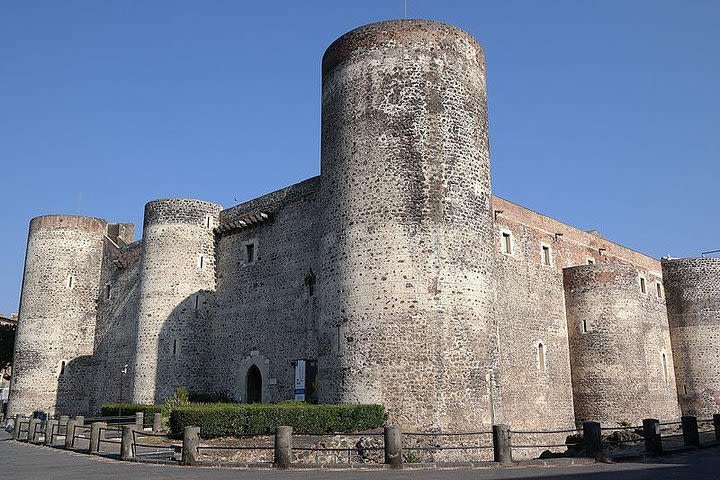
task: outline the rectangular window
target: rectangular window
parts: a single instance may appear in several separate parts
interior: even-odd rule
[[[551,264],[551,254],[550,247],[543,244],[542,249],[542,261],[543,265],[550,266]]]
[[[641,293],[645,294],[647,293],[646,286],[646,282],[645,278],[641,277],[640,278],[640,287]]]
[[[111,298],[111,285],[107,284],[105,287],[105,299],[108,300]]]
[[[201,255],[199,258],[198,263],[199,268],[202,269],[204,268],[205,264],[204,260],[204,256]]]
[[[662,298],[662,287],[660,283],[656,283],[656,288],[657,296],[658,298]]]
[[[587,323],[586,319],[583,319],[582,322],[582,331],[583,333],[587,333],[588,329],[587,328]]]
[[[67,286],[70,290],[71,289],[74,287],[75,281],[75,276],[73,275],[69,275],[67,281]]]
[[[177,339],[174,339],[173,342],[172,351],[172,355],[175,356],[176,356],[177,352]]]
[[[253,243],[249,243],[245,245],[246,255],[246,262],[247,264],[251,264],[255,262],[255,244]]]
[[[510,232],[507,232],[503,231],[502,234],[502,251],[503,253],[508,255],[512,255],[512,236]]]

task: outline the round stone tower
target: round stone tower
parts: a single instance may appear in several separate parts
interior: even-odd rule
[[[215,285],[215,257],[213,228],[217,225],[217,219],[222,207],[205,201],[185,199],[163,199],[150,202],[145,206],[142,253],[137,347],[135,361],[133,402],[150,404],[163,401],[181,387],[191,390],[203,390],[210,378],[210,357],[207,343],[210,335],[204,304]]]
[[[662,264],[675,366],[680,405],[683,413],[705,417],[710,416],[720,411],[720,333],[720,258],[686,258],[684,259],[663,259]]]
[[[499,399],[492,387],[496,364],[495,331],[491,316],[493,264],[490,201],[489,155],[484,54],[482,48],[471,35],[451,25],[421,20],[399,20],[366,25],[343,35],[328,48],[322,61],[322,159],[321,170],[324,219],[321,241],[322,270],[318,275],[321,298],[321,328],[325,335],[319,361],[320,402],[375,402],[385,404],[392,419],[409,428],[465,428],[491,425]]]
[[[666,310],[663,298],[647,287],[643,293],[640,283],[641,274],[633,265],[597,264],[573,267],[564,269],[564,280],[575,413],[578,421],[592,420],[614,424],[623,421],[639,422],[644,418],[676,419],[679,415]]]
[[[8,415],[29,414],[36,410],[55,412],[65,414],[85,414],[88,408],[86,386],[91,386],[90,357],[93,351],[97,299],[99,294],[103,251],[107,222],[101,219],[68,215],[51,215],[34,218],[30,223],[14,357]]]

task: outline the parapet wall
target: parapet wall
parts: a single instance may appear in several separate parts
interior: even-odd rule
[[[668,312],[677,379],[677,386],[682,413],[708,417],[720,411],[720,258],[686,258],[684,259],[662,259]]]
[[[639,270],[629,265],[598,264],[573,267],[564,270],[564,280],[575,413],[578,421],[592,420],[614,424],[623,421],[637,422],[644,418],[675,419],[679,415],[667,319],[663,298],[656,297],[654,292],[641,293]]]

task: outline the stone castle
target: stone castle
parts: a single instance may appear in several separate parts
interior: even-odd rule
[[[273,402],[295,398],[328,403],[382,403],[393,421],[410,429],[467,431],[501,423],[529,429],[571,426],[579,419],[611,422],[677,418],[681,412],[707,415],[720,411],[720,258],[655,259],[491,195],[484,53],[474,38],[454,26],[428,21],[402,20],[365,25],[340,37],[326,50],[322,64],[321,175],[231,208],[199,200],[161,199],[146,204],[141,241],[134,241],[134,226],[72,215],[45,215],[30,222],[9,409],[10,415],[41,410],[71,414],[93,414],[102,404],[122,401],[161,403],[179,388],[226,396],[242,402]]]

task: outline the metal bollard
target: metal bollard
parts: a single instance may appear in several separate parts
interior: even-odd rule
[[[64,449],[72,449],[74,444],[75,427],[77,423],[75,419],[71,419],[73,420],[68,420],[64,442]]]
[[[655,419],[643,419],[643,432],[645,444],[645,450],[648,455],[658,456],[663,453],[659,420]]]
[[[13,431],[13,439],[18,440],[20,439],[20,425],[24,417],[20,414],[16,414],[15,421]]]
[[[199,448],[198,450],[199,443],[200,427],[189,426],[184,428],[183,434],[182,461],[183,465],[191,465],[196,464],[199,460]]]
[[[154,413],[153,418],[153,433],[157,433],[162,430],[162,413]]]
[[[48,420],[46,423],[45,435],[45,439],[44,444],[47,446],[52,446],[54,443],[54,435],[56,434],[59,427],[59,420]]]
[[[684,445],[689,446],[699,446],[700,444],[697,419],[695,416],[682,416],[681,419],[682,429],[683,435]]]
[[[134,451],[134,437],[133,433],[135,429],[135,425],[122,425],[121,452],[121,460],[132,460],[135,458]]]
[[[384,450],[385,454],[385,464],[391,465],[394,468],[401,468],[403,463],[402,450],[402,434],[398,426],[386,426],[384,429],[384,442],[385,446]]]
[[[504,464],[512,463],[512,458],[511,433],[509,425],[493,425],[493,437],[494,461]]]
[[[29,421],[27,442],[31,443],[35,443],[35,439],[37,430],[41,423],[41,421],[42,420],[33,418]]]
[[[136,412],[135,415],[135,426],[136,430],[141,431],[144,429],[144,413],[142,412]]]
[[[583,435],[585,446],[585,452],[588,457],[595,458],[599,458],[602,453],[601,430],[601,424],[597,422],[588,421],[583,423]]]
[[[107,422],[95,422],[91,424],[90,437],[89,453],[94,454],[98,454],[100,447],[100,442],[102,434],[102,429],[107,427]]]
[[[274,465],[279,468],[287,468],[291,465],[292,459],[292,427],[286,426],[279,426],[276,428],[274,450]]]

